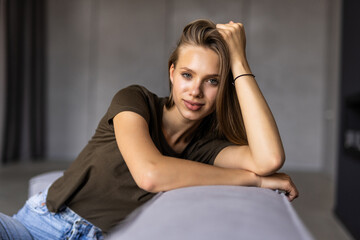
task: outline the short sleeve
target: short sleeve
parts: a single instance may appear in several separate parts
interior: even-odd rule
[[[106,115],[107,121],[111,126],[113,124],[112,119],[119,113],[123,111],[131,111],[136,113],[140,115],[149,123],[150,119],[149,106],[149,93],[144,87],[137,85],[132,85],[125,88],[116,93],[112,100]]]
[[[212,165],[213,165],[216,157],[223,148],[236,144],[230,142],[226,140],[218,139],[204,138],[197,141],[191,145],[188,151],[186,158],[187,159]]]

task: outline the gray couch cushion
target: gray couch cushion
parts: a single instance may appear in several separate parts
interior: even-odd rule
[[[35,176],[29,180],[29,186],[28,193],[28,197],[30,197],[44,190],[45,189],[57,179],[63,175],[63,171],[51,171],[53,172],[49,172]]]
[[[285,240],[312,239],[312,237],[304,226],[284,194],[279,194],[271,190],[251,187],[223,186],[197,186],[178,189],[158,194],[143,206],[136,210],[109,235],[108,239],[130,239],[134,240],[147,239],[173,240],[192,239],[202,240],[235,239],[258,240],[269,239]]]
[[[177,189],[159,193],[152,199],[131,214],[110,233],[107,239],[123,239],[140,240],[145,239],[172,240],[195,239],[199,240],[238,239],[255,240],[272,239],[281,240],[313,239],[297,215],[291,204],[283,194],[279,194],[271,190],[251,187],[229,186],[198,186]],[[33,177],[29,183],[29,197],[41,191],[62,175],[64,171],[54,171]]]

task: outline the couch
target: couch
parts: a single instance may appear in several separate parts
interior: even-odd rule
[[[134,211],[114,229],[106,238],[114,240],[121,239],[141,240],[142,239],[175,240],[193,239],[200,240],[236,239],[255,240],[271,239],[282,240],[309,240],[313,238],[300,219],[285,195],[272,190],[253,187],[229,186],[215,185],[217,186],[198,186],[182,188],[159,193],[146,203]],[[29,183],[29,197],[44,189],[55,180],[63,174],[62,170],[39,175],[32,178]]]

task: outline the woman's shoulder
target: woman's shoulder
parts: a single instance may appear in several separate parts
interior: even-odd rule
[[[145,87],[141,85],[133,84],[119,90],[113,97],[113,98],[112,102],[127,101],[131,100],[132,101],[136,100],[145,101],[153,101],[158,99],[158,96],[154,93],[149,90]]]
[[[155,94],[143,86],[135,84],[126,87],[118,91],[114,96],[110,104],[108,111],[110,114],[110,116],[114,116],[121,111],[133,111],[139,113],[144,116],[146,120],[149,120],[152,112],[157,114],[161,112],[162,106],[166,100],[166,98],[160,98]]]
[[[119,90],[115,95],[116,95],[126,92],[136,93],[136,92],[140,93],[149,94],[155,94],[149,90],[144,86],[136,84],[131,84],[133,85],[130,85],[126,87]]]
[[[159,99],[159,98],[156,93],[153,92],[144,86],[136,84],[133,84],[121,89],[114,95],[114,99],[119,98],[125,98],[123,97],[130,98],[136,98],[141,97],[147,99],[153,99],[151,100]]]
[[[155,111],[158,104],[158,99],[156,95],[151,92],[143,86],[133,84],[135,85],[130,85],[118,91],[113,97],[111,102],[105,115],[105,122],[112,124],[113,118],[119,113],[125,111],[129,111],[134,112],[140,115],[149,123],[151,118],[151,112]]]

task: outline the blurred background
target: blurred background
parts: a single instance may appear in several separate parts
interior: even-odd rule
[[[294,202],[294,206],[306,225],[317,239],[351,239],[360,234],[353,229],[360,226],[360,219],[347,218],[351,211],[342,216],[340,204],[349,205],[338,197],[339,176],[342,142],[342,85],[344,78],[344,50],[345,22],[360,23],[354,9],[360,10],[359,5],[355,0],[304,0],[300,1],[290,0],[184,0],[180,1],[168,0],[76,0],[32,0],[0,0],[0,154],[1,158],[0,175],[0,211],[11,214],[22,205],[26,198],[27,181],[37,174],[48,171],[65,169],[76,157],[94,133],[97,125],[117,91],[131,84],[141,84],[160,96],[168,96],[167,58],[174,48],[184,26],[195,19],[206,18],[218,23],[224,23],[231,20],[244,23],[247,39],[247,55],[251,68],[276,119],[285,149],[287,158],[283,170],[291,175],[299,187],[301,197]],[[346,84],[351,91],[360,92],[358,75]],[[354,25],[348,32],[358,35],[359,25]],[[354,15],[343,14],[346,9],[354,11]],[[358,160],[351,168],[360,169]],[[356,130],[350,137],[356,138]],[[341,174],[347,176],[345,169]]]

